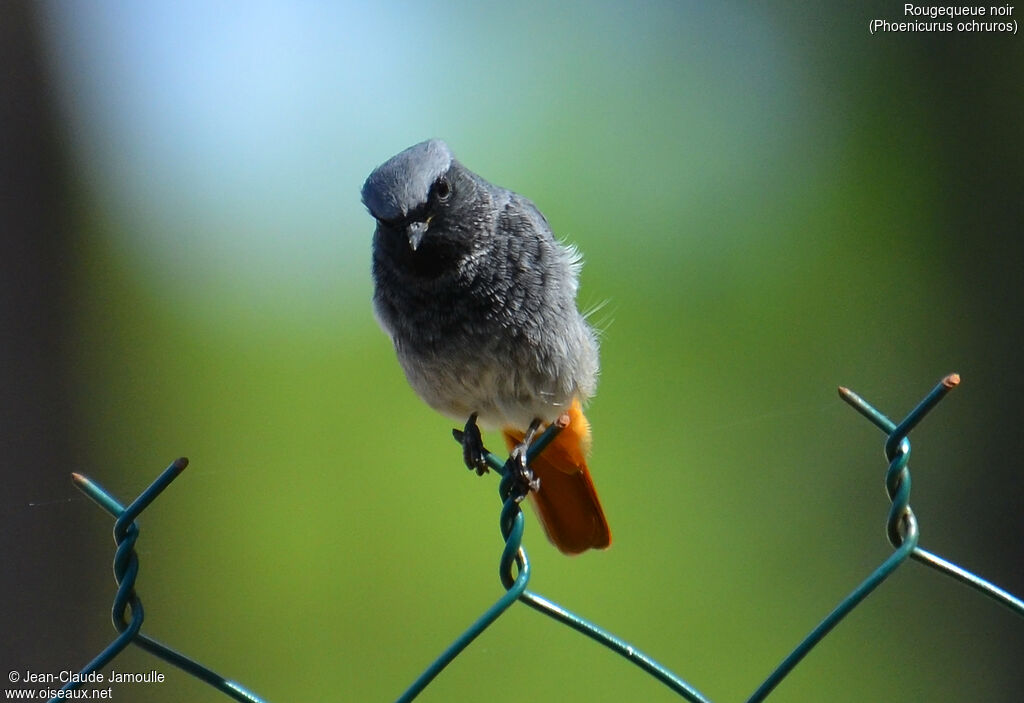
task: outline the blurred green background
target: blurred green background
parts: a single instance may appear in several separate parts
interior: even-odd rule
[[[3,668],[33,671],[78,670],[111,638],[110,519],[71,487],[67,473],[81,470],[129,501],[178,455],[193,465],[143,516],[138,549],[146,631],[273,701],[392,700],[500,593],[497,480],[466,474],[445,420],[414,397],[371,313],[370,244],[373,223],[358,201],[369,170],[407,145],[438,135],[469,168],[536,201],[557,234],[585,252],[580,305],[603,305],[602,384],[589,412],[595,431],[592,469],[616,538],[611,550],[568,559],[549,546],[529,513],[525,541],[534,569],[531,588],[625,637],[717,701],[741,701],[833,606],[888,555],[882,435],[838,400],[834,387],[846,384],[898,419],[946,373],[960,371],[965,381],[913,435],[913,500],[925,546],[1020,594],[1024,592],[1021,376],[1024,148],[1024,52],[1020,37],[991,34],[869,35],[870,18],[902,19],[902,3],[545,3],[4,2],[1,6],[3,366]],[[1019,701],[1024,621],[925,567],[909,562],[832,633],[778,688],[771,701]],[[419,700],[677,701],[665,687],[593,643],[523,607],[513,607],[444,672]],[[222,701],[225,697],[134,648],[115,660],[118,671],[164,671],[167,683],[115,688],[115,700]]]

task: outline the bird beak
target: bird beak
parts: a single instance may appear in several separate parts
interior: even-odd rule
[[[410,222],[407,226],[407,235],[410,246],[413,251],[417,250],[427,231],[429,224],[429,217],[428,220],[420,222],[416,221]]]

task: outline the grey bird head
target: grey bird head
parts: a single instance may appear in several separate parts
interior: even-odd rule
[[[436,201],[446,201],[451,197],[452,185],[448,177],[449,172],[456,163],[446,143],[435,138],[413,146],[399,153],[373,171],[364,183],[361,193],[362,200],[372,216],[384,227],[403,231],[413,252],[419,248],[427,232],[433,214],[431,206]]]

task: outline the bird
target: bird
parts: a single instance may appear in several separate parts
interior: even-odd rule
[[[460,163],[443,140],[429,139],[405,149],[371,171],[361,190],[361,200],[376,222],[372,245],[373,307],[377,321],[390,338],[408,382],[422,400],[444,415],[466,425],[455,437],[462,440],[464,463],[482,475],[487,470],[479,427],[500,430],[510,451],[519,461],[530,499],[549,540],[562,552],[571,555],[611,546],[611,533],[587,465],[592,433],[582,407],[595,394],[599,369],[598,336],[576,304],[582,259],[576,247],[557,241],[546,218],[529,199],[489,182]],[[526,465],[524,451],[537,432],[556,421],[563,428],[552,443]]]

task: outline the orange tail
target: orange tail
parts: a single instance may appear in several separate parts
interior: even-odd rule
[[[590,425],[583,414],[579,401],[575,400],[568,412],[569,424],[542,453],[533,460],[530,466],[540,481],[540,490],[530,492],[531,499],[550,541],[565,554],[578,554],[590,548],[607,548],[611,541],[610,531],[586,464],[586,457],[590,443]],[[510,450],[523,440],[523,433],[507,427],[502,433]]]

